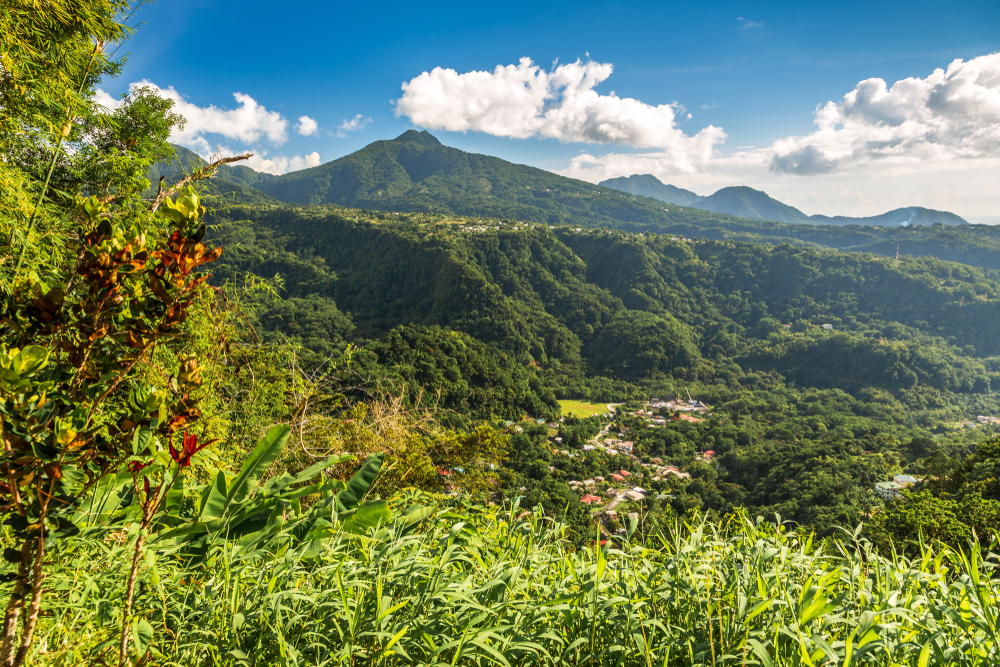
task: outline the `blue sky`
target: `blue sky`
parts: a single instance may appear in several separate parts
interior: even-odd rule
[[[448,145],[593,180],[638,169],[706,195],[722,185],[751,184],[812,213],[871,214],[892,205],[916,204],[947,209],[974,219],[1000,219],[1000,157],[989,136],[970,153],[968,136],[946,147],[917,145],[939,132],[905,137],[906,154],[848,159],[845,138],[814,136],[817,106],[841,100],[865,79],[882,78],[888,86],[911,76],[926,81],[936,69],[1000,52],[1000,2],[932,3],[579,3],[277,3],[174,0],[142,8],[137,38],[121,47],[131,53],[122,76],[101,86],[115,96],[143,79],[182,98],[192,108],[238,109],[235,92],[252,98],[257,113],[270,112],[266,122],[288,121],[283,137],[264,129],[230,137],[209,122],[191,145],[255,150],[274,162],[259,168],[281,171],[336,159],[378,139],[392,138],[412,126],[427,127]],[[521,132],[516,108],[470,115],[467,132],[447,130],[457,126],[449,110],[471,104],[465,97],[481,95],[464,85],[431,101],[435,82],[398,117],[395,103],[402,95],[401,85],[439,67],[458,75],[515,65],[527,56],[539,67],[534,78],[576,61],[613,66],[581,108],[625,124],[625,139],[614,141],[565,119],[534,132]],[[980,61],[979,90],[988,96],[968,103],[981,110],[992,104],[991,92],[1000,93],[992,61]],[[622,119],[610,92],[641,104],[637,117]],[[304,137],[296,131],[302,115],[314,120],[318,130]],[[965,126],[994,122],[990,110],[983,119],[962,109]],[[815,153],[826,167],[808,170],[804,161]],[[783,150],[790,156],[792,167],[775,168]],[[558,89],[539,114],[562,101]],[[836,122],[850,121],[850,108]]]

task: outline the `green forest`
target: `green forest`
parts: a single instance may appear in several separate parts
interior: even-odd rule
[[[150,87],[134,87],[112,111],[94,102],[95,87],[124,65],[107,47],[131,36],[125,0],[37,3],[17,0],[0,11],[0,418],[4,447],[0,457],[0,591],[6,598],[0,665],[665,665],[995,665],[999,654],[995,560],[1000,522],[1000,288],[993,230],[974,226],[893,229],[773,223],[689,210],[446,147],[416,130],[316,168],[272,178],[227,157],[210,163],[167,142],[185,120]],[[559,412],[567,398],[591,402],[599,414],[582,419]],[[891,498],[875,491],[894,477],[919,480]]]

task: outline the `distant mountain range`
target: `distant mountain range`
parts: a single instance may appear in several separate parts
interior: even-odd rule
[[[737,216],[743,218],[769,220],[786,223],[834,225],[859,225],[882,226],[916,225],[927,226],[939,223],[951,226],[969,224],[964,219],[953,213],[918,207],[909,207],[896,209],[880,215],[860,218],[841,216],[808,215],[771,197],[764,192],[744,186],[726,187],[707,197],[702,197],[693,192],[663,183],[653,176],[647,174],[603,180],[599,185],[636,195],[651,197],[668,203]]]
[[[428,132],[409,131],[390,141],[377,141],[352,154],[320,166],[279,176],[258,172],[241,165],[222,166],[214,178],[201,184],[202,191],[217,197],[208,204],[224,218],[227,204],[275,206],[283,203],[339,205],[376,211],[419,212],[599,228],[721,240],[820,247],[893,256],[897,253],[935,257],[1000,271],[1000,226],[964,225],[960,217],[920,208],[899,209],[873,218],[855,219],[808,216],[750,188],[726,188],[707,198],[662,183],[650,175],[610,181],[618,188],[636,188],[636,194],[556,175],[550,172],[444,146]],[[175,145],[176,158],[153,167],[148,175],[154,186],[162,175],[169,186],[205,161],[189,150]],[[721,213],[708,207],[736,212]],[[774,222],[780,218],[797,222]]]
[[[955,214],[911,206],[868,218],[810,216],[750,187],[726,187],[707,197],[663,183],[650,174],[605,180],[599,186],[525,165],[514,164],[495,157],[470,153],[444,145],[429,132],[410,130],[392,140],[380,140],[342,158],[315,167],[277,176],[259,172],[242,165],[222,166],[206,188],[212,194],[224,195],[239,203],[288,203],[302,205],[335,205],[365,209],[478,216],[555,224],[579,224],[628,230],[689,233],[685,229],[710,227],[735,229],[755,221],[774,221],[785,224],[846,226],[963,225],[967,222]],[[154,184],[163,174],[171,182],[205,161],[184,147],[176,146],[177,160],[154,166],[149,175]],[[804,236],[799,231],[785,231],[778,235]]]

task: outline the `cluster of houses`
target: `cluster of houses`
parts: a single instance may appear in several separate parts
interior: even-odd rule
[[[978,428],[982,426],[992,425],[993,426],[1000,425],[1000,418],[997,417],[978,415],[975,422],[969,421],[961,422],[960,425],[966,428]]]
[[[918,483],[922,480],[911,475],[895,475],[892,481],[887,481],[879,482],[874,485],[875,492],[885,500],[899,498],[903,490]]]
[[[664,427],[668,421],[686,421],[696,423],[705,420],[688,413],[696,413],[707,414],[709,408],[703,403],[696,400],[683,401],[679,397],[673,400],[662,400],[658,398],[653,398],[645,404],[644,408],[634,412],[635,416],[644,417],[649,428]],[[672,417],[664,417],[658,414],[662,408],[677,413]]]
[[[600,496],[592,494],[586,491],[600,483],[611,482],[618,485],[626,481],[633,474],[625,469],[610,474],[607,478],[601,475],[584,481],[572,480],[567,483],[571,489],[578,490],[582,488],[586,493],[579,499],[582,504],[596,504],[604,501]],[[640,487],[624,488],[616,488],[612,486],[605,490],[605,496],[611,499],[639,501],[646,498],[646,490]]]
[[[613,437],[609,437],[604,440],[604,443],[609,449],[616,450],[623,453],[631,454],[634,448],[634,443],[631,441],[623,441]]]

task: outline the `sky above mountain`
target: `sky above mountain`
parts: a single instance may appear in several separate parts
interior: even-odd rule
[[[255,151],[254,168],[276,174],[317,165],[412,128],[431,130],[444,144],[594,181],[642,172],[705,195],[728,185],[750,185],[810,214],[868,215],[910,204],[953,211],[974,222],[1000,222],[1000,2],[687,3],[506,2],[502,6],[461,3],[382,3],[375,5],[303,1],[283,6],[249,0],[175,0],[143,7],[133,18],[138,38],[118,48],[130,57],[119,79],[103,83],[97,97],[109,106],[132,85],[150,85],[173,99],[188,122],[172,139],[201,153]]]

